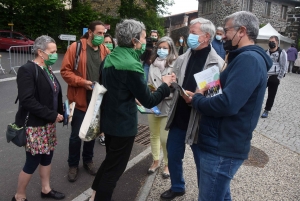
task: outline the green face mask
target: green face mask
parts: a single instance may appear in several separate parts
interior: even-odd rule
[[[105,45],[111,52],[113,49],[113,44],[111,43],[105,43]]]
[[[44,60],[44,61],[47,66],[51,66],[52,65],[56,62],[58,58],[58,54],[57,53],[49,54],[43,51],[44,53],[48,55],[48,59],[46,60]]]
[[[139,56],[143,54],[145,52],[146,48],[146,44],[144,44],[139,41],[139,40],[137,41],[141,43],[141,48],[142,49],[137,49],[135,50],[136,52]]]
[[[92,43],[94,46],[98,46],[103,43],[104,39],[104,36],[99,36],[94,34],[94,39],[93,37]]]
[[[151,36],[151,40],[154,42],[157,42],[158,41],[157,37],[155,37]]]

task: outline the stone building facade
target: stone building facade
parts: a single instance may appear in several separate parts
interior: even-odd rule
[[[285,32],[287,36],[288,36],[296,41],[298,46],[298,50],[300,50],[300,7],[299,7],[288,13],[287,26],[286,30]]]
[[[189,32],[189,30],[188,26],[190,23],[190,21],[196,18],[198,18],[198,10],[193,10],[195,11],[186,12],[178,14],[172,15],[165,17],[164,18],[164,23],[165,35],[169,36],[173,39],[175,43],[178,41],[180,36],[183,36],[185,39],[186,40],[188,36]]]
[[[118,17],[119,15],[119,14],[118,10],[121,5],[121,0],[80,0],[84,3],[85,2],[90,2],[92,6],[93,9],[96,10],[101,13],[105,15],[106,15],[114,17]],[[143,6],[144,5],[143,0],[134,0],[134,4],[139,4]]]
[[[217,26],[223,26],[223,21],[224,17],[232,13],[243,10],[252,12],[258,17],[261,26],[265,25],[265,24],[269,23],[278,31],[283,34],[287,26],[288,13],[292,12],[296,6],[300,6],[300,2],[295,0],[199,0],[198,15],[202,17],[209,19]]]

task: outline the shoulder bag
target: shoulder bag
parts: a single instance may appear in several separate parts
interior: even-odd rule
[[[25,146],[27,142],[26,137],[26,128],[29,117],[29,113],[28,111],[25,120],[24,126],[20,128],[14,123],[10,124],[7,127],[6,134],[7,142],[9,143],[11,141],[16,145],[20,147]],[[36,81],[34,89],[34,93],[35,95],[36,85],[37,85],[38,73],[37,65],[35,65],[36,74],[36,78],[35,81]]]

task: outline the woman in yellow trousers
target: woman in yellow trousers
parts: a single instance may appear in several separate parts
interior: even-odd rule
[[[164,162],[163,178],[169,178],[168,162],[167,155],[166,144],[168,135],[168,131],[165,130],[166,123],[172,97],[172,92],[169,97],[167,97],[157,106],[162,114],[159,115],[149,114],[148,119],[150,131],[150,137],[151,149],[153,158],[153,162],[151,166],[148,170],[148,174],[151,174],[155,172],[159,166],[160,148],[162,146]],[[161,77],[165,75],[171,75],[173,67],[174,62],[177,58],[177,53],[176,48],[173,41],[170,37],[165,36],[160,39],[157,43],[153,54],[151,58],[152,63],[149,70],[148,84],[151,90],[154,90],[162,84]]]

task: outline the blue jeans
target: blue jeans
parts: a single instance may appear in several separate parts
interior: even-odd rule
[[[144,63],[143,66],[144,70],[145,78],[146,83],[148,83],[148,78],[149,70],[150,66],[146,63]]]
[[[80,111],[82,110],[75,109],[73,115],[71,124],[72,128],[71,135],[69,139],[69,152],[68,161],[69,167],[77,167],[79,164],[80,159],[81,141],[82,141],[79,137],[79,131],[84,118],[86,112]],[[84,163],[91,162],[93,157],[93,152],[95,141],[96,140],[94,140],[87,142],[85,141],[83,144],[83,150],[82,154],[83,160]]]
[[[186,130],[183,130],[176,127],[172,126],[169,132],[167,142],[168,162],[168,166],[170,174],[171,184],[171,190],[174,192],[181,192],[185,191],[185,182],[183,176],[183,164],[182,159],[184,158],[185,148],[185,144]],[[199,147],[195,144],[191,145],[191,149],[192,149],[197,170],[197,174],[198,184],[199,182],[200,158],[200,151]]]
[[[227,201],[231,201],[230,188],[230,182],[233,177],[236,173],[239,168],[242,164],[244,160],[243,159],[239,159],[227,157],[223,157],[200,150],[200,164],[201,162],[200,171],[200,180],[198,185],[200,190],[199,194],[198,201],[221,201],[225,200]]]

